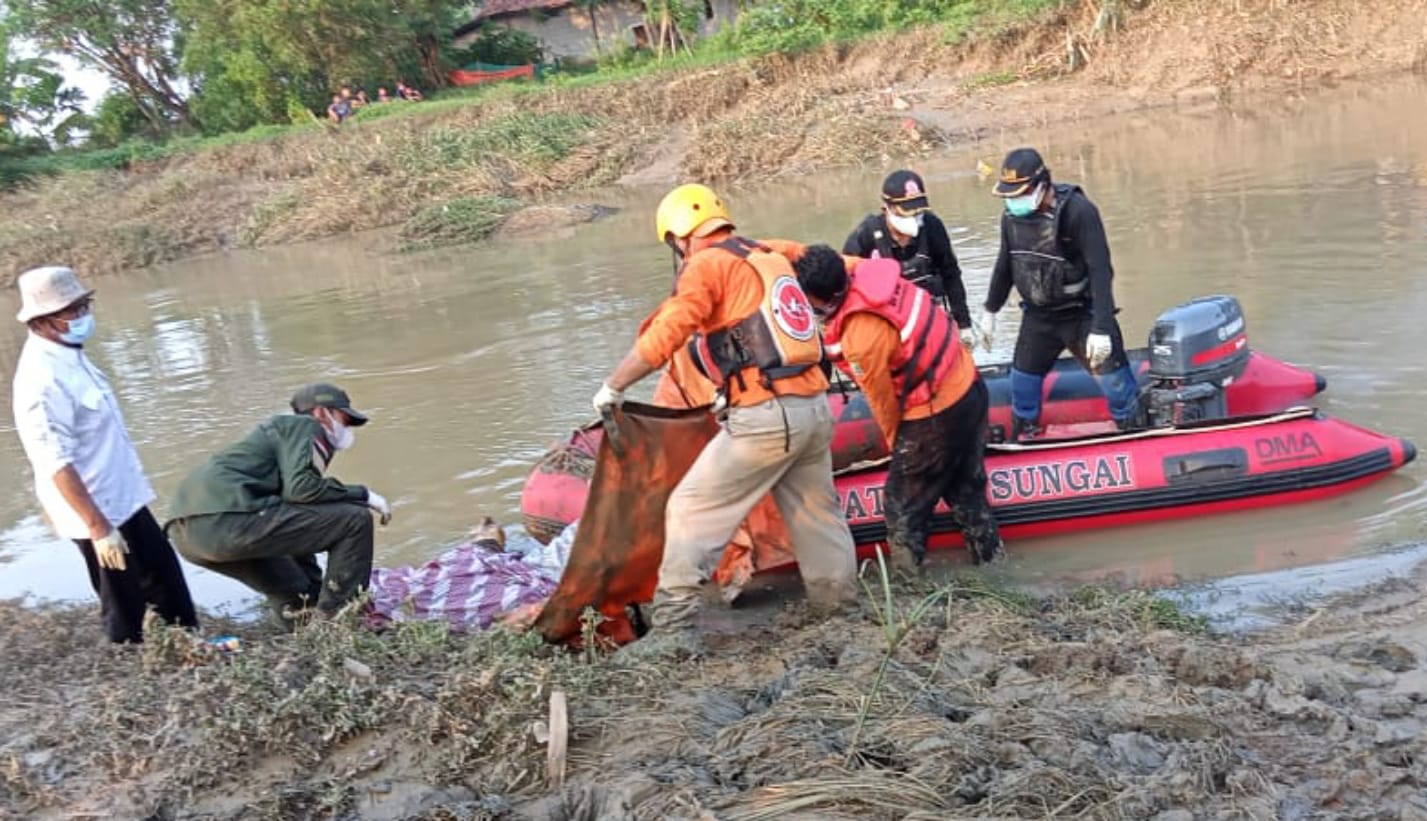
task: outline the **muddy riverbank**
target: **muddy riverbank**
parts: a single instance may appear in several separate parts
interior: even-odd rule
[[[379,637],[333,622],[281,637],[227,624],[245,640],[243,653],[226,657],[175,633],[158,633],[143,650],[97,647],[92,607],[43,613],[3,605],[0,632],[5,707],[0,712],[0,802],[25,817],[211,818],[920,819],[961,817],[1222,818],[1427,818],[1427,575],[1421,567],[1244,639],[1213,635],[1199,620],[1148,594],[1092,588],[1046,598],[1028,597],[966,574],[942,588],[899,588],[888,620],[874,579],[864,616],[809,624],[797,604],[753,603],[754,618],[719,617],[710,657],[697,663],[633,667],[599,653],[565,654],[501,631],[463,639],[418,624]],[[562,786],[553,786],[547,770],[549,704],[557,690],[568,698],[569,742]]]
[[[64,260],[92,274],[117,272],[235,247],[274,245],[400,224],[440,237],[481,236],[520,203],[569,202],[614,182],[658,184],[689,178],[729,184],[826,167],[911,161],[954,144],[984,139],[992,156],[1016,140],[1017,130],[1153,106],[1231,105],[1292,97],[1335,81],[1422,70],[1427,63],[1427,1],[1281,3],[1276,0],[1158,0],[1123,4],[1112,25],[1097,25],[1096,4],[1069,2],[1034,21],[988,22],[954,44],[938,29],[888,36],[793,57],[775,56],[664,72],[628,81],[495,94],[467,105],[435,105],[416,115],[355,122],[336,134],[319,129],[181,155],[119,172],[76,172],[0,197],[0,283],[33,264]]]

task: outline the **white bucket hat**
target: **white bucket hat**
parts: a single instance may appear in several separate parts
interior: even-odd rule
[[[80,282],[75,272],[71,268],[60,266],[46,266],[25,271],[17,280],[22,299],[22,306],[17,316],[18,321],[26,323],[35,318],[55,313],[94,293],[93,289],[86,289]]]

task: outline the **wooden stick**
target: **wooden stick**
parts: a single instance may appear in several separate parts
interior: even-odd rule
[[[549,736],[547,751],[547,777],[550,787],[557,789],[563,786],[566,772],[568,740],[568,715],[566,695],[563,690],[555,689],[550,695],[548,720]]]

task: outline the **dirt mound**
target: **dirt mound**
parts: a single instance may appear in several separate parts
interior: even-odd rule
[[[865,616],[813,624],[796,606],[779,615],[756,611],[713,639],[713,655],[703,662],[634,668],[592,649],[575,656],[502,631],[456,638],[437,625],[403,624],[381,636],[357,630],[355,614],[279,636],[232,625],[246,641],[242,653],[228,657],[178,632],[155,630],[144,649],[100,647],[90,608],[39,613],[0,605],[0,682],[8,696],[0,715],[0,801],[31,818],[100,811],[145,817],[664,819],[1039,817],[1068,814],[1100,818],[1427,817],[1427,606],[1418,576],[1416,594],[1385,606],[1371,596],[1322,610],[1313,621],[1250,640],[1222,639],[1151,594],[1094,589],[1042,600],[991,588],[970,576],[943,588],[899,588],[889,612],[879,589]],[[571,734],[564,786],[552,786],[546,775],[547,712],[553,691],[568,693]]]

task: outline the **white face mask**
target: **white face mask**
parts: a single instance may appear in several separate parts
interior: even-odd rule
[[[914,237],[918,235],[923,222],[923,215],[919,213],[912,216],[902,216],[888,211],[887,216],[888,224],[892,229],[905,236]]]
[[[330,420],[331,428],[326,430],[328,441],[338,451],[349,449],[355,442],[355,431],[346,425],[339,419],[334,416]]]

